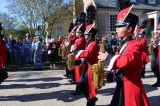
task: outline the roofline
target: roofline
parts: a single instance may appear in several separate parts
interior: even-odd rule
[[[147,10],[156,11],[160,11],[160,9],[149,9],[145,8],[147,9],[141,8],[143,9],[139,8],[136,8],[134,6],[132,10]],[[116,7],[107,7],[109,6],[105,7],[98,7],[97,5],[97,9],[107,9],[107,8],[111,9],[115,9],[116,11]]]

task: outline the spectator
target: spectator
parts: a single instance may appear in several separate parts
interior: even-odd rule
[[[148,50],[150,55],[154,54],[153,53],[153,40],[151,40],[149,46]]]
[[[40,37],[37,36],[36,39],[35,47],[34,56],[34,70],[42,70],[42,42],[40,41]]]
[[[153,53],[151,61],[151,68],[157,80],[156,83],[155,83],[151,86],[156,87],[160,87],[160,62],[159,64],[160,60],[160,36],[158,35],[154,38],[155,42],[154,40],[153,51]]]
[[[40,41],[42,42],[43,36],[43,31],[41,27],[42,26],[38,26],[35,33],[36,36],[39,36]]]
[[[25,38],[28,43],[29,43],[30,49],[30,54],[32,54],[31,45],[32,47],[32,38],[31,38],[29,33],[26,33],[26,37]],[[29,59],[30,63],[33,59],[32,56],[30,56],[30,61]]]
[[[30,44],[30,48],[32,43],[32,39],[29,34],[29,33],[26,33],[26,38],[25,36],[26,41]]]
[[[9,38],[11,43],[10,50],[11,61],[13,64],[15,60],[14,57],[14,50],[13,52],[14,44],[17,42],[15,41],[17,40],[13,39],[13,35],[11,34],[10,33]]]
[[[11,62],[11,42],[9,38],[8,39],[8,35],[6,35],[5,43],[7,48],[7,63]]]
[[[51,41],[48,46],[48,54],[50,65],[50,67],[51,69],[56,67],[55,63],[57,54],[57,46],[55,41],[54,43],[54,38],[51,38]]]
[[[32,61],[34,61],[33,58],[34,58],[34,54],[36,46],[36,37],[33,38],[31,49],[32,51],[31,58],[32,56]]]
[[[21,48],[21,44],[19,40],[17,40],[13,47],[14,52],[13,50],[14,54],[15,61],[16,67],[17,68],[18,68],[20,63],[20,54],[21,50],[20,52]]]
[[[116,52],[118,44],[118,41],[113,33],[111,35],[111,39],[110,44],[112,47],[114,52]]]
[[[51,36],[49,32],[47,32],[46,35],[45,44],[46,42],[46,48],[48,48],[48,46],[51,40]]]
[[[59,48],[61,45],[63,41],[61,37],[60,35],[57,41],[57,47]]]
[[[30,50],[30,46],[29,41],[28,43],[26,39],[23,39],[23,47],[22,45],[24,54],[25,60],[25,64],[29,65],[30,61],[30,52],[31,54]]]

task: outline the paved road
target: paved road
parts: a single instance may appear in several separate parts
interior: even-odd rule
[[[5,82],[0,85],[0,106],[85,106],[86,102],[86,99],[82,96],[84,95],[76,96],[71,96],[70,93],[74,91],[75,87],[75,85],[69,83],[68,80],[63,75],[65,72],[65,70],[60,70],[56,69],[58,70],[53,70],[33,71],[25,71],[9,72],[9,76],[11,76]],[[148,64],[146,68],[147,72],[146,73],[146,78],[142,79],[148,96],[151,104],[151,106],[160,106],[160,88],[154,88],[151,86],[156,80],[153,74],[150,70],[149,65],[151,64]],[[97,106],[107,106],[110,102],[114,91],[115,83],[106,83],[106,84],[103,88],[98,91],[98,95],[97,96],[99,99],[97,103]]]

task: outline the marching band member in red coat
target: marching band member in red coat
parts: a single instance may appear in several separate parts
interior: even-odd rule
[[[130,5],[130,6],[123,8],[122,7],[118,15],[116,25],[116,31],[117,35],[121,42],[120,47],[118,50],[116,55],[112,57],[112,58],[108,67],[107,66],[107,70],[106,74],[110,71],[114,72],[115,73],[117,85],[112,99],[111,104],[110,106],[148,106],[150,105],[143,86],[141,79],[142,59],[141,60],[142,52],[143,51],[141,45],[137,41],[132,39],[132,35],[133,33],[138,20],[138,17],[135,15],[131,13],[129,13],[133,5]],[[105,60],[109,56],[108,53],[99,53],[99,54],[98,58],[101,60]]]
[[[7,72],[4,70],[7,60],[6,57],[7,52],[6,54],[7,50],[6,45],[3,39],[3,35],[0,35],[0,85],[8,76]]]
[[[76,40],[77,39],[76,34],[77,25],[75,25],[71,31],[68,36],[69,42],[69,46],[68,44],[67,48],[71,53],[72,51],[72,47],[73,47]],[[75,70],[74,69],[70,70],[68,68],[65,70],[69,73],[70,73],[71,80],[67,80],[70,81],[68,82],[75,83]]]
[[[77,26],[74,26],[74,27],[70,33],[69,34],[69,39],[70,45],[73,45],[74,44],[76,39],[77,39],[75,34]]]
[[[70,36],[74,27],[73,21],[72,23],[71,21],[69,28],[68,33],[69,31],[68,37],[67,35],[65,41],[63,41],[62,46],[62,47],[66,48],[67,53],[69,51],[71,46],[70,45],[70,39],[69,41],[70,37]],[[66,64],[66,74],[63,75],[66,76],[68,78],[72,77],[71,76],[71,73],[68,69],[67,65],[67,61]],[[66,58],[67,57],[63,57],[63,60],[64,58],[66,62]],[[66,54],[66,53],[65,52],[65,54]]]
[[[77,40],[76,40],[73,48],[75,49],[72,51],[77,50],[85,50],[86,45],[86,41],[83,34],[85,30],[85,26],[82,22],[77,28],[76,33]],[[72,93],[72,95],[79,95],[81,93],[81,89],[79,85],[80,78],[81,74],[84,69],[83,67],[85,66],[83,65],[79,66],[75,66],[75,76],[76,88],[75,92]],[[80,59],[75,57],[75,60],[79,60]]]
[[[141,28],[138,32],[138,39],[137,39],[142,47],[143,51],[142,52],[142,63],[143,61],[142,68],[141,77],[144,78],[145,76],[145,66],[148,62],[149,64],[149,59],[148,54],[147,56],[148,50],[147,41],[145,37],[144,38],[145,33],[145,29]]]
[[[87,100],[87,106],[95,106],[95,102],[98,100],[96,96],[96,91],[93,84],[92,77],[92,72],[90,68],[90,66],[98,62],[98,53],[99,49],[98,45],[95,40],[95,36],[97,32],[97,31],[94,27],[93,29],[93,24],[89,24],[91,25],[87,25],[86,28],[84,35],[85,35],[85,38],[87,42],[87,46],[85,50],[81,50],[77,52],[76,57],[78,58],[82,58],[80,62],[78,60],[76,61],[75,62],[76,65],[80,63],[82,64],[81,62],[84,61],[82,62],[86,63],[84,69],[83,73],[82,73],[80,82],[80,86],[82,86],[82,91],[84,94]]]
[[[2,70],[6,64],[6,47],[5,43],[3,39],[0,39],[0,70]],[[1,35],[0,34],[0,36],[1,36]]]
[[[79,50],[85,50],[86,45],[86,41],[84,37],[84,34],[83,34],[85,30],[85,20],[86,14],[82,11],[79,16],[77,20],[78,20],[77,24],[78,24],[76,31],[76,36],[77,38],[74,45],[75,46],[74,49]],[[83,64],[82,66],[78,67],[80,66],[75,66],[75,82],[78,83],[80,79],[81,74],[83,70]],[[74,58],[77,59],[79,58]]]

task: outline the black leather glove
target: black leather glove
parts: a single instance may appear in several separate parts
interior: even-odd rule
[[[77,60],[75,60],[74,63],[75,66],[79,66],[81,63],[81,59]]]

